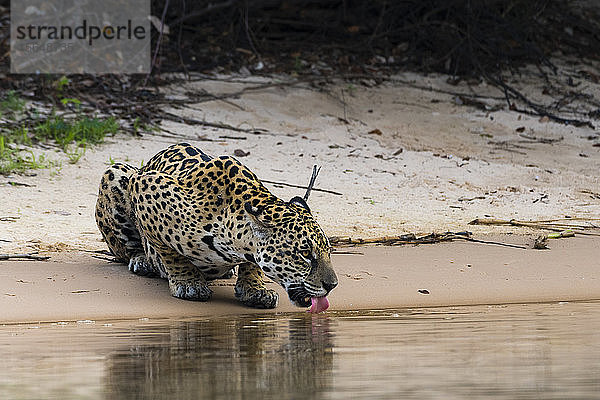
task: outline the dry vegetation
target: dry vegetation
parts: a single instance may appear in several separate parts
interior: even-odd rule
[[[239,1],[225,0],[220,2],[173,0],[152,0],[154,66],[150,76],[102,76],[74,75],[69,77],[9,75],[9,7],[7,1],[0,2],[0,100],[4,103],[19,102],[18,112],[5,112],[0,121],[0,149],[15,158],[24,147],[50,141],[66,150],[69,143],[76,143],[69,158],[75,160],[88,139],[78,139],[77,127],[88,126],[81,121],[102,126],[101,136],[115,132],[111,121],[117,121],[121,130],[133,134],[165,132],[160,123],[165,120],[237,130],[225,122],[210,123],[189,118],[184,120],[166,111],[166,107],[184,107],[205,101],[226,100],[241,93],[225,95],[189,90],[183,98],[174,99],[164,94],[163,85],[183,84],[188,80],[214,79],[215,73],[278,76],[279,80],[245,89],[258,90],[276,85],[292,85],[309,82],[318,90],[336,79],[344,79],[356,84],[375,85],[394,78],[395,73],[408,70],[446,74],[450,83],[485,81],[498,89],[498,97],[504,98],[506,108],[521,113],[537,115],[560,123],[594,128],[600,116],[600,100],[585,90],[586,84],[600,82],[596,66],[600,56],[600,14],[597,9],[579,2],[554,0],[490,0],[474,2],[467,0],[340,1],[276,0]],[[470,94],[460,93],[460,104],[490,110],[486,97],[475,90]],[[49,135],[39,135],[48,125],[65,127],[66,142]],[[524,79],[537,81],[538,93],[524,93],[517,82]]]

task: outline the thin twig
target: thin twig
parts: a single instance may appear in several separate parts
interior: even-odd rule
[[[166,0],[163,10],[161,21],[161,25],[158,39],[156,45],[151,65],[150,64],[150,69],[144,81],[143,86],[146,86],[148,80],[154,68],[162,40],[164,28],[164,23],[166,15],[170,0]]]
[[[321,167],[319,167],[316,165],[314,165],[310,181],[305,194],[303,198],[305,202],[307,202],[311,191],[312,190],[317,177],[319,172],[320,172]]]
[[[120,261],[114,257],[106,257],[95,255],[93,255],[90,257],[104,261],[106,261],[112,263],[120,263]]]
[[[239,128],[228,124],[217,122],[211,122],[199,120],[192,118],[180,116],[169,112],[164,112],[160,115],[174,122],[184,123],[190,125],[198,125],[211,127],[238,132],[251,133],[258,133],[262,134],[268,132],[263,129],[255,129]]]
[[[492,82],[496,86],[503,90],[510,109],[521,113],[530,114],[533,112],[517,108],[515,104],[510,102],[509,93],[524,103],[534,111],[533,114],[540,116],[545,116],[554,121],[568,125],[572,125],[578,127],[586,126],[594,130],[594,125],[589,121],[585,121],[576,119],[562,118],[548,111],[548,107],[535,103],[528,98],[518,90],[507,84],[500,78],[495,78],[486,74],[486,78]]]
[[[178,53],[180,64],[182,67],[187,78],[189,79],[190,75],[186,65],[185,64],[182,53],[181,48],[181,42],[183,29],[183,25],[181,23],[179,26],[177,43]],[[182,0],[182,16],[185,16],[186,8],[186,4],[185,0]]]
[[[0,254],[0,260],[7,260],[11,259],[22,260],[46,260],[50,258],[49,256],[41,256],[33,254],[23,253],[25,254]]]
[[[523,249],[527,249],[527,247],[519,245],[512,244],[493,241],[489,241],[483,240],[464,237],[460,237],[459,239],[462,239],[471,242],[496,245],[507,247]]]
[[[261,182],[290,187],[305,189],[308,189],[308,186],[297,185],[284,182],[277,181],[273,181],[261,179]],[[312,191],[317,191],[331,194],[341,196],[344,194],[330,190],[317,188],[312,188]]]
[[[254,54],[260,62],[262,62],[260,53],[257,50],[252,39],[251,30],[249,26],[248,20],[249,18],[249,11],[248,0],[245,0],[244,3],[243,11],[244,15],[244,19],[245,31],[248,42],[253,51]]]

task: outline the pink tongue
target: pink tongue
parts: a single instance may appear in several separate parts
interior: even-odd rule
[[[319,313],[328,309],[329,305],[329,301],[328,301],[327,297],[312,297],[311,299],[312,305],[309,311],[311,313]]]

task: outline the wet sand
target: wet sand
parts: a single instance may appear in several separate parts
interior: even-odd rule
[[[550,241],[550,250],[519,249],[463,242],[397,247],[362,247],[339,249],[358,254],[334,254],[333,261],[341,283],[330,295],[331,310],[351,310],[459,305],[521,303],[587,300],[600,300],[600,240],[596,238],[578,237]],[[19,261],[0,261],[0,319],[1,323],[152,318],[182,318],[261,313],[266,311],[250,309],[239,304],[233,296],[234,279],[215,281],[213,299],[207,303],[185,301],[170,297],[166,280],[138,277],[128,272],[126,266],[88,258],[76,262],[54,261],[41,262]],[[280,293],[279,307],[265,312],[303,312],[291,304],[280,287],[271,283]],[[520,236],[503,236],[497,240],[524,245],[526,239]]]

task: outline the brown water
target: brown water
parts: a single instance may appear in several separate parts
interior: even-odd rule
[[[475,398],[498,399],[600,399],[600,302],[495,306],[458,307],[360,312],[333,312],[316,316],[301,313],[270,316],[241,316],[199,321],[154,320],[99,322],[86,321],[54,324],[0,326],[0,399],[72,398],[233,399],[344,399],[353,398],[400,399],[452,399]]]

